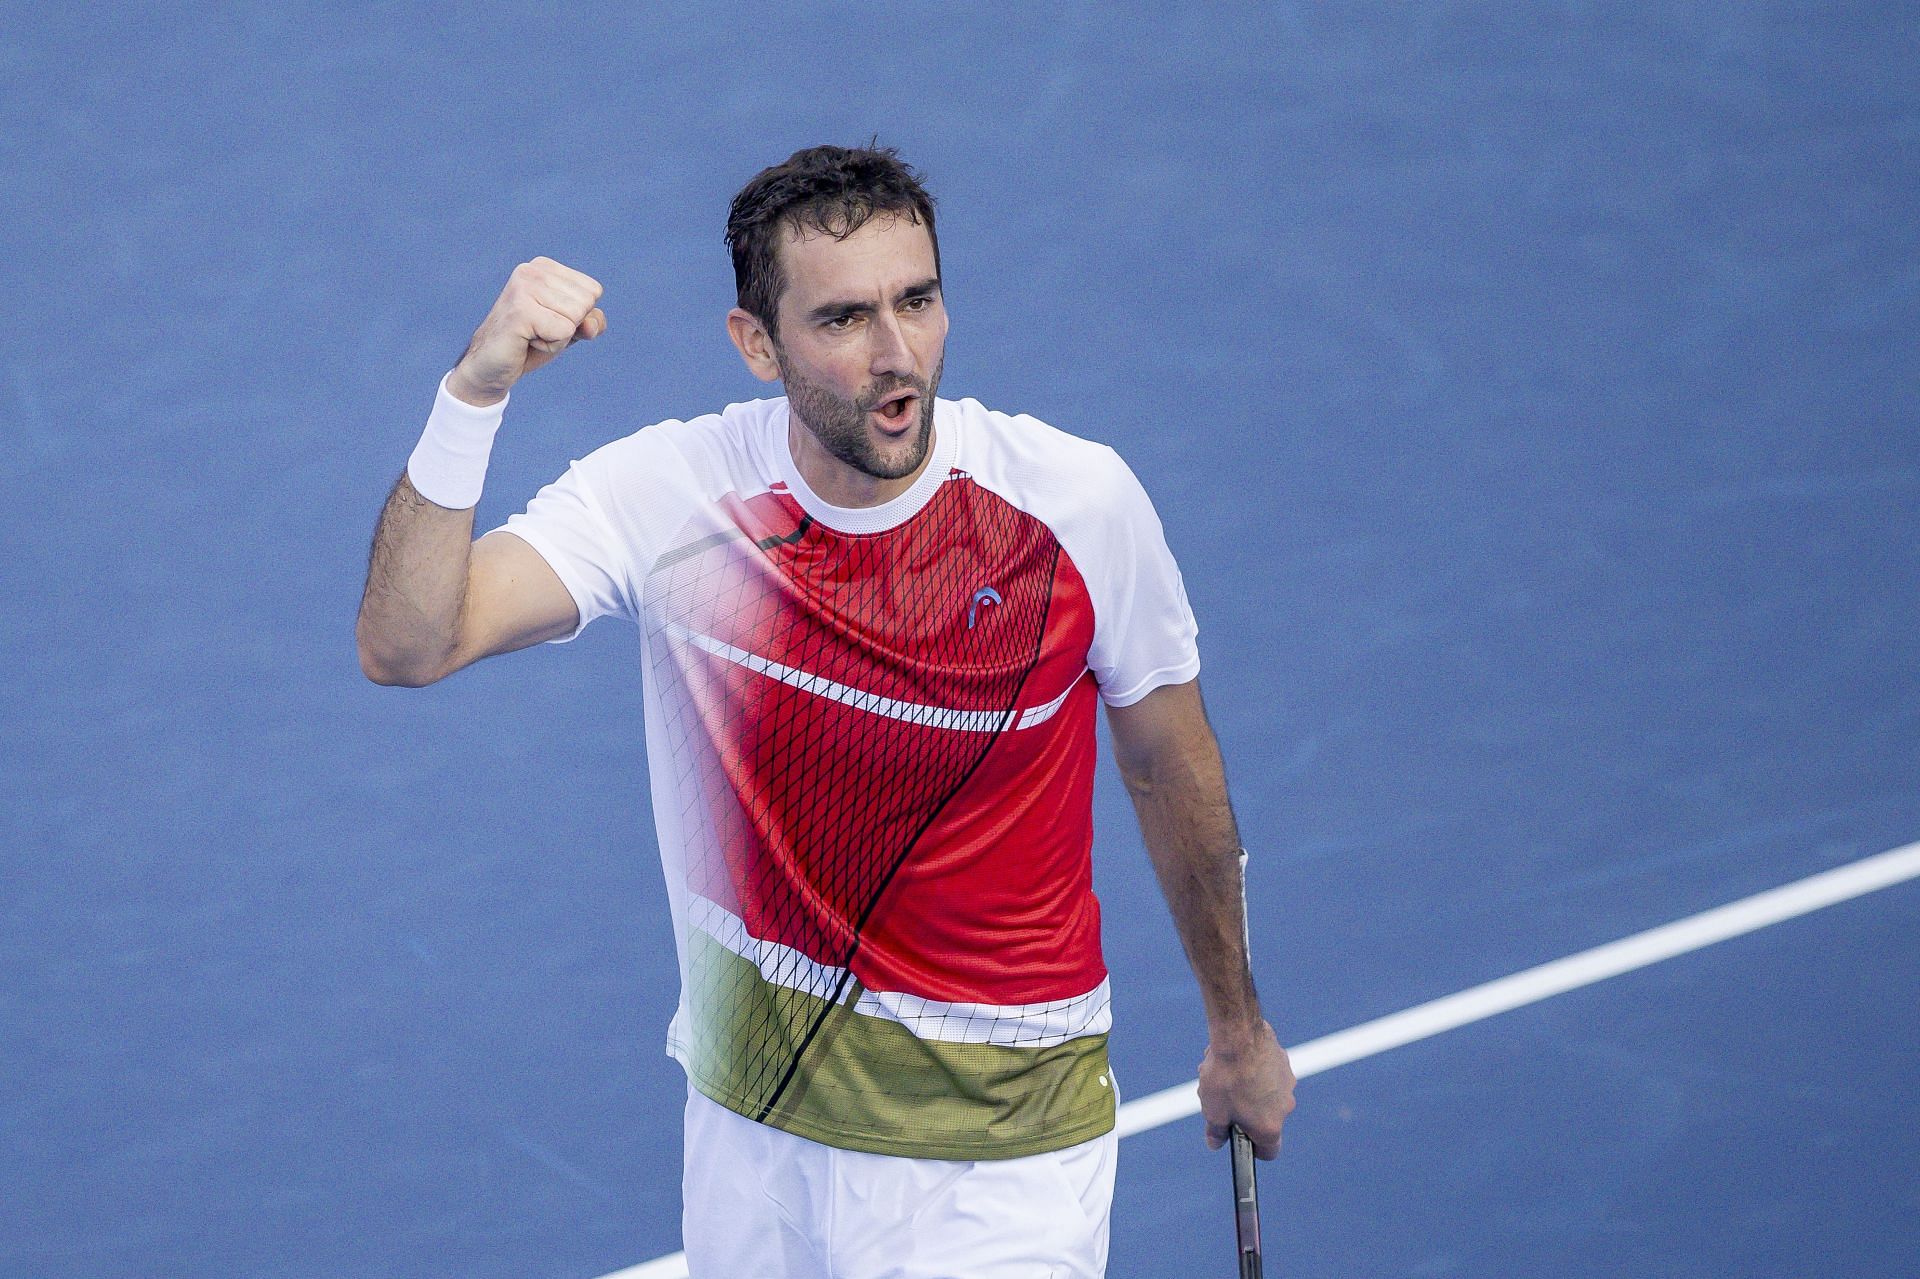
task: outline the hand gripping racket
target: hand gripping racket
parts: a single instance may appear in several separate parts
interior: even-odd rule
[[[1254,1152],[1251,1140],[1237,1124],[1230,1127],[1230,1145],[1240,1279],[1262,1279],[1262,1265]]]

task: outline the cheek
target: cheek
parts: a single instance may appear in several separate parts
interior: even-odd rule
[[[948,331],[948,321],[943,311],[938,318],[925,326],[918,345],[923,353],[937,356],[943,350]]]
[[[843,352],[830,348],[811,347],[806,349],[790,350],[788,354],[789,363],[794,372],[810,382],[823,387],[838,389],[846,382],[848,368],[852,363]]]
[[[852,360],[833,359],[812,364],[808,371],[809,380],[822,391],[848,403],[856,401],[871,381],[864,363]]]

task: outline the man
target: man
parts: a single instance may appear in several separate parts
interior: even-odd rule
[[[815,147],[759,174],[735,199],[727,228],[739,293],[727,330],[750,370],[786,395],[645,428],[579,460],[502,528],[470,540],[490,443],[515,381],[608,326],[597,281],[543,257],[518,268],[440,389],[429,424],[380,517],[357,631],[363,668],[376,682],[421,686],[495,653],[571,638],[598,615],[621,615],[639,627],[653,795],[683,981],[668,1046],[688,1075],[684,1235],[694,1276],[1096,1276],[1104,1272],[1115,1147],[1108,999],[1090,866],[1095,703],[1105,702],[1119,764],[1204,1000],[1210,1038],[1199,1072],[1207,1139],[1216,1148],[1236,1122],[1271,1159],[1292,1101],[1292,1070],[1259,1009],[1245,954],[1241,846],[1198,688],[1194,622],[1152,506],[1117,454],[1032,420],[937,397],[947,328],[932,200],[891,150]]]

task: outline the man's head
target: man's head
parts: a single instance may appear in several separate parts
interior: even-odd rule
[[[884,500],[919,472],[928,454],[947,329],[931,200],[908,168],[889,150],[821,147],[805,150],[754,178],[734,201],[727,234],[736,269],[739,304],[728,316],[729,332],[756,376],[784,382],[793,416],[806,431],[793,437],[795,458],[810,483],[835,489],[851,505]]]
[[[787,283],[780,255],[781,244],[797,231],[846,239],[878,214],[890,214],[924,226],[931,246],[937,278],[939,258],[933,201],[920,183],[918,173],[899,159],[895,149],[818,146],[797,151],[781,164],[763,170],[744,186],[732,201],[725,233],[736,277],[737,305],[758,319],[774,339],[779,337],[778,305]]]

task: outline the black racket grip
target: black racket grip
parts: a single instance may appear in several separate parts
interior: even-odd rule
[[[1240,1279],[1262,1279],[1262,1263],[1254,1153],[1251,1140],[1236,1124],[1230,1127],[1230,1145],[1236,1220],[1236,1231]]]

